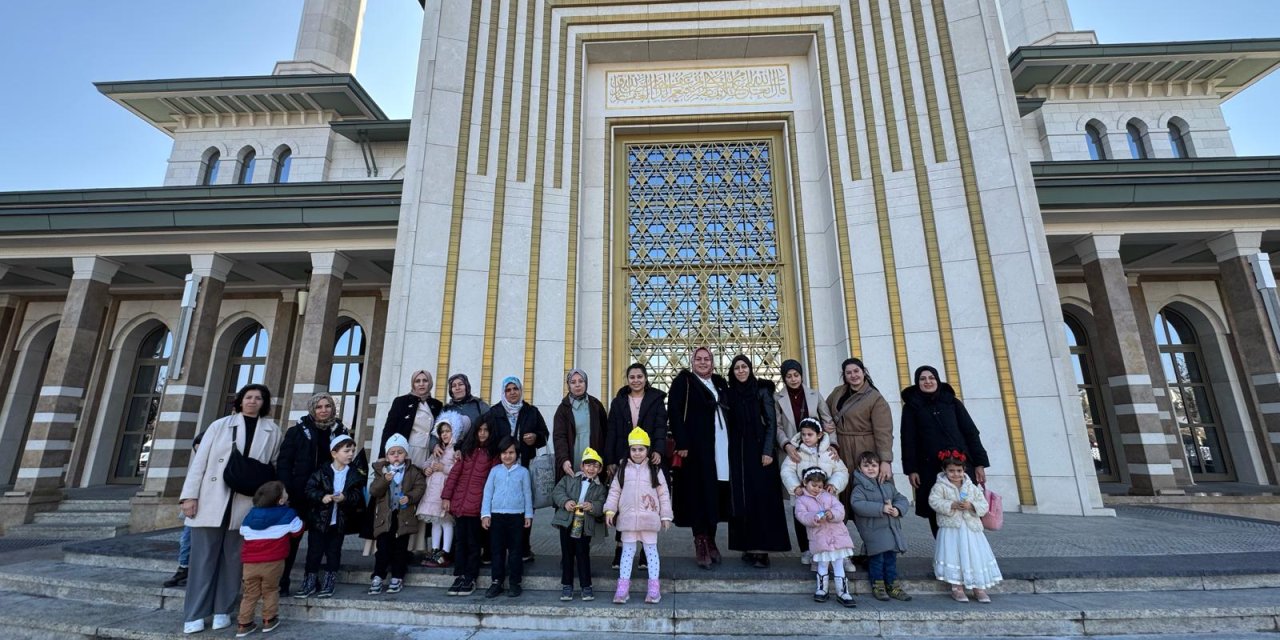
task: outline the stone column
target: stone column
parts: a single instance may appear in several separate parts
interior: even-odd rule
[[[269,329],[269,343],[264,383],[273,393],[273,405],[272,415],[286,428],[291,425],[286,421],[292,395],[288,393],[289,368],[293,359],[298,312],[298,291],[294,289],[283,289],[281,295],[272,325]]]
[[[1001,16],[1006,39],[1010,51],[1019,47],[1035,44],[1056,44],[1056,40],[1050,36],[1062,34],[1073,34],[1074,30],[1067,0],[999,0]]]
[[[1267,313],[1249,257],[1260,252],[1261,232],[1231,232],[1209,241],[1208,245],[1218,261],[1223,301],[1228,313],[1233,338],[1238,346],[1242,366],[1252,388],[1266,441],[1259,443],[1267,469],[1265,475],[1271,483],[1275,483],[1280,472],[1277,462],[1280,457],[1280,356]]]
[[[1178,492],[1170,459],[1168,438],[1160,422],[1147,361],[1119,252],[1120,235],[1091,235],[1074,246],[1082,261],[1085,279],[1093,309],[1098,338],[1095,357],[1104,363],[1121,441],[1121,447],[1130,478],[1130,493],[1136,495],[1157,495]]]
[[[290,423],[306,414],[308,400],[313,394],[328,390],[336,335],[337,317],[342,290],[343,277],[349,261],[342,253],[334,251],[312,252],[312,271],[300,337],[301,348],[298,353],[293,385],[291,410],[288,419]]]
[[[355,73],[366,0],[305,0],[300,21],[293,60],[277,62],[274,75],[309,74]]]
[[[73,272],[50,360],[43,380],[14,488],[0,499],[0,526],[7,527],[27,522],[36,512],[53,510],[62,499],[65,469],[71,455],[71,446],[79,421],[94,359],[94,355],[109,299],[109,285],[119,267],[118,263],[99,257],[73,257]]]
[[[364,439],[362,443],[371,451],[375,449],[372,443],[376,442],[373,431],[379,431],[377,438],[381,437],[377,411],[378,400],[377,393],[381,376],[381,366],[384,350],[385,334],[390,298],[390,288],[380,289],[379,296],[375,304],[372,326],[367,328],[366,333],[368,347],[363,379],[361,387],[366,395],[366,400],[362,408],[363,424],[358,430],[358,436]],[[436,397],[447,398],[447,390],[441,392],[444,382],[440,381],[435,391]]]
[[[207,393],[208,376],[221,305],[228,275],[233,265],[233,261],[219,254],[191,255],[192,271],[198,290],[181,356],[179,375],[165,384],[148,467],[141,491],[132,498],[131,531],[137,532],[180,525],[177,505],[191,455],[193,438],[206,426],[201,423],[201,405],[207,396],[218,402],[221,398],[220,388]]]
[[[1144,292],[1137,276],[1130,275],[1128,279],[1129,291],[1139,335],[1145,355],[1160,422],[1169,442],[1169,458],[1177,486],[1190,486],[1194,483],[1185,461],[1185,452],[1181,444],[1181,435],[1177,424],[1173,417],[1172,405],[1164,381],[1164,370],[1160,360],[1159,349],[1155,339],[1152,319],[1148,310]]]

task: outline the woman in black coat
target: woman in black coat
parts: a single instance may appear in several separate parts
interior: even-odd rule
[[[781,488],[779,466],[773,456],[777,422],[771,382],[758,380],[754,375],[750,361],[745,355],[737,355],[732,362],[727,395],[729,410],[728,433],[730,473],[729,549],[743,552],[743,560],[759,568],[767,568],[769,564],[768,552],[790,551],[787,521]]]
[[[606,461],[611,477],[618,463],[629,456],[628,435],[634,427],[639,426],[648,434],[651,442],[651,462],[655,464],[665,464],[668,418],[665,402],[667,395],[649,384],[646,368],[642,364],[632,363],[626,371],[627,385],[619,389],[609,407],[605,449],[601,451]]]
[[[416,425],[421,431],[430,434],[434,429],[434,419],[443,411],[443,403],[430,396],[433,385],[433,381],[430,373],[424,370],[418,370],[411,375],[411,392],[394,399],[386,417],[379,447],[378,459],[386,458],[385,449],[386,443],[392,434],[399,433],[413,444],[414,440],[412,435]],[[423,444],[428,454],[435,446]]]
[[[308,413],[285,433],[277,460],[277,476],[287,489],[289,506],[301,515],[308,514],[312,506],[306,494],[306,486],[311,475],[322,466],[331,463],[330,442],[333,437],[350,434],[336,414],[336,404],[329,393],[318,393],[308,400]],[[285,568],[280,580],[279,587],[281,595],[289,594],[290,576],[301,540],[300,536],[290,538],[290,553],[285,559]]]
[[[936,536],[938,527],[935,513],[928,503],[928,496],[936,480],[938,469],[937,452],[954,449],[965,453],[970,474],[979,485],[985,483],[985,469],[989,464],[987,453],[980,440],[980,433],[963,404],[949,385],[941,381],[936,369],[930,366],[921,366],[915,372],[915,384],[901,391],[903,406],[900,426],[903,472],[908,474],[913,489],[917,516],[928,518],[932,533]]]
[[[675,439],[675,455],[679,460],[671,460],[673,505],[676,526],[692,527],[697,565],[707,570],[722,559],[715,541],[718,523],[728,520],[729,482],[727,412],[722,402],[729,390],[725,379],[713,373],[713,355],[708,347],[700,347],[692,353],[692,370],[682,370],[672,382],[668,396],[667,414],[671,437]]]

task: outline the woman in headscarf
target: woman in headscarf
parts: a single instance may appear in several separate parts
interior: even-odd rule
[[[431,396],[433,381],[431,374],[424,370],[416,370],[411,376],[411,388],[410,393],[394,398],[387,415],[382,433],[378,456],[379,459],[385,458],[385,445],[390,436],[397,433],[405,437],[410,443],[410,459],[419,467],[431,453],[432,446],[430,440],[436,417],[444,410],[442,403]]]
[[[666,466],[668,419],[665,403],[666,394],[650,385],[645,365],[633,362],[626,371],[627,384],[618,390],[609,409],[605,449],[597,449],[604,455],[610,477],[614,474],[618,464],[629,457],[628,436],[633,428],[639,427],[647,433],[650,439],[650,463]],[[619,567],[621,559],[621,533],[617,531],[613,567]],[[642,548],[638,554],[637,567],[647,568],[647,558]]]
[[[566,373],[566,381],[568,392],[559,404],[553,417],[552,436],[556,462],[556,482],[566,475],[573,475],[580,466],[582,452],[589,447],[598,452],[605,450],[607,415],[600,400],[588,394],[588,379],[585,371],[575,368]]]
[[[472,387],[467,376],[462,373],[456,373],[449,376],[447,383],[447,393],[448,401],[443,408],[448,411],[454,411],[469,419],[469,425],[477,425],[490,407],[486,402],[472,395]],[[465,430],[461,432],[455,432],[452,437],[455,445],[460,442]]]
[[[848,358],[842,365],[842,375],[843,383],[827,395],[826,403],[835,423],[836,441],[841,459],[850,470],[858,469],[857,458],[864,451],[873,451],[881,458],[879,479],[886,482],[892,478],[893,443],[892,416],[889,406],[873,383],[869,371],[859,358]],[[847,506],[854,482],[840,493],[841,502]],[[847,520],[852,520],[852,509],[847,512]]]
[[[667,409],[670,434],[675,440],[675,455],[680,461],[672,461],[675,524],[692,528],[696,561],[701,568],[708,569],[722,558],[715,541],[718,523],[728,520],[730,470],[728,429],[723,400],[728,391],[727,381],[714,373],[714,356],[707,346],[696,348],[691,357],[691,369],[680,370],[670,386]]]
[[[311,505],[306,495],[306,485],[312,473],[331,461],[329,442],[332,438],[339,435],[351,435],[337,415],[335,401],[329,393],[314,394],[308,401],[308,413],[285,433],[277,461],[277,476],[287,489],[289,504],[298,514],[310,513]],[[285,560],[285,566],[279,585],[280,593],[288,596],[290,583],[289,576],[295,561],[301,537],[290,537],[290,553]]]
[[[758,568],[770,567],[768,553],[790,551],[780,476],[780,469],[775,457],[776,417],[772,383],[756,379],[748,356],[740,354],[732,360],[727,394],[730,477],[729,549],[743,552],[743,560]]]
[[[820,393],[804,386],[802,365],[796,360],[788,359],[782,363],[781,369],[784,385],[783,389],[774,394],[774,401],[777,418],[776,438],[777,448],[777,458],[781,462],[784,456],[789,457],[795,462],[799,462],[801,458],[796,446],[792,441],[797,431],[799,423],[806,418],[813,418],[819,421],[825,433],[834,439],[835,426],[829,410]],[[811,563],[806,525],[792,518],[798,546],[801,552],[801,563],[807,566]]]
[[[506,437],[512,437],[517,443],[518,458],[521,465],[527,468],[539,448],[546,446],[549,433],[541,412],[533,405],[523,401],[523,385],[519,378],[510,375],[502,381],[502,400],[497,404],[493,405],[484,417],[484,422],[489,425],[490,437],[499,442]],[[531,528],[524,528],[523,533],[523,559],[527,562],[534,559],[530,543]]]
[[[936,368],[926,365],[916,369],[914,375],[915,384],[902,390],[903,407],[900,428],[903,472],[909,475],[916,502],[916,514],[929,520],[931,530],[936,538],[938,529],[936,512],[928,505],[928,497],[937,477],[937,451],[959,450],[965,454],[967,470],[978,485],[985,483],[985,469],[989,464],[987,453],[981,442],[979,430],[951,386],[941,381]]]

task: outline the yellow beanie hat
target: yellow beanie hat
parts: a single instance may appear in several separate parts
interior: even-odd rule
[[[650,447],[650,438],[647,432],[643,429],[639,427],[634,427],[628,436],[628,446],[638,445],[642,445],[646,447]]]
[[[584,464],[588,462],[595,462],[599,464],[603,464],[603,461],[600,455],[592,448],[588,447],[583,452],[581,458],[581,463]]]

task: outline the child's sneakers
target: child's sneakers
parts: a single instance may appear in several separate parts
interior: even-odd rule
[[[574,591],[572,585],[562,585],[562,588],[560,597],[560,601],[565,602],[572,600]]]
[[[887,593],[890,598],[901,601],[911,601],[912,597],[902,588],[899,582],[896,580],[888,585]]]
[[[456,595],[461,596],[468,596],[474,593],[475,589],[475,582],[466,578],[460,586]]]
[[[452,584],[448,589],[446,593],[447,596],[458,596],[461,587],[465,581],[465,577],[460,576],[455,578]]]
[[[661,599],[660,584],[660,579],[648,579],[647,591],[645,601],[648,604],[655,604],[659,603]]]
[[[507,596],[512,598],[519,597],[523,591],[521,583],[513,582],[507,591]]]
[[[384,588],[383,579],[380,577],[374,576],[371,581],[368,591],[368,595],[378,595],[382,593]]]
[[[239,625],[236,635],[237,638],[241,638],[246,637],[258,630],[256,623],[250,622],[251,623]]]
[[[848,608],[852,608],[857,606],[852,595],[849,590],[847,577],[836,577],[837,597],[839,603],[843,606]]]
[[[277,617],[269,619],[264,619],[262,627],[262,633],[268,633],[276,629],[280,623],[278,615]]]
[[[292,596],[302,599],[309,598],[317,593],[317,575],[313,573],[306,573],[303,583],[299,591],[295,592]]]
[[[319,588],[316,594],[316,598],[329,598],[333,596],[336,585],[336,573],[331,571],[326,571],[324,575]]]
[[[588,601],[593,601],[595,598],[592,586],[584,586],[581,591],[581,600],[585,602]]]
[[[402,590],[403,586],[403,580],[398,578],[391,578],[387,588],[387,594],[393,594],[398,593]]]
[[[623,579],[619,578],[613,601],[614,604],[625,604],[629,599],[630,579]]]
[[[883,580],[875,580],[872,585],[872,594],[875,599],[879,601],[887,601],[891,599],[887,591],[885,583]]]
[[[829,598],[828,587],[828,580],[829,576],[825,574],[816,574],[816,588],[813,597],[814,601],[821,603],[827,602]]]
[[[803,551],[800,557],[800,562],[802,565],[809,566],[812,562],[813,555],[812,551]]]
[[[484,594],[486,598],[494,598],[502,594],[504,590],[503,586],[501,582],[493,581]]]

